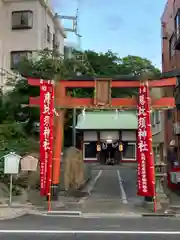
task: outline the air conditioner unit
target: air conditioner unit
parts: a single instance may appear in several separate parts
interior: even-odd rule
[[[173,128],[174,135],[180,135],[180,122],[176,122],[178,123],[174,123]]]
[[[72,59],[73,57],[73,48],[68,46],[64,46],[64,58],[67,59]]]

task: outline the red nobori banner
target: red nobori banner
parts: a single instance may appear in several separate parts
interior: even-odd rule
[[[46,196],[49,192],[48,187],[49,189],[50,180],[49,178],[51,174],[50,173],[50,169],[49,169],[52,164],[52,133],[53,111],[54,107],[53,84],[51,81],[47,81],[41,80],[40,85],[40,190],[41,188],[40,193],[42,196]],[[51,165],[50,163],[51,160]]]
[[[139,89],[139,94],[138,115],[138,124],[137,145],[137,150],[138,172],[138,180],[138,189],[137,194],[141,196],[153,196],[155,195],[154,180],[154,168],[152,150],[152,138],[151,134],[150,117],[150,106],[148,96],[149,98],[149,94],[148,92],[149,90],[147,85],[141,85]]]
[[[50,133],[49,138],[49,147],[50,147],[48,160],[47,171],[47,176],[46,193],[49,194],[50,194],[51,187],[52,175],[52,169],[53,153],[53,127],[54,117],[53,119],[54,113],[54,88],[52,84],[51,104],[50,108],[51,110],[49,125],[49,129]]]
[[[155,174],[154,157],[152,145],[152,133],[151,120],[150,103],[150,92],[148,86],[147,87],[147,106],[148,110],[147,119],[148,132],[147,130],[148,135],[148,137],[147,135],[149,141],[148,142],[148,148],[149,150],[147,154],[149,160],[147,166],[148,183],[148,187],[149,193],[150,195],[155,197],[156,193],[155,178]]]

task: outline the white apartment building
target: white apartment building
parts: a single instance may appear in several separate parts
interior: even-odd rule
[[[19,62],[22,56],[31,56],[33,52],[47,48],[51,50],[55,47],[62,54],[64,54],[64,40],[66,36],[62,25],[59,18],[53,11],[51,7],[51,3],[47,0],[0,0],[0,70],[4,69],[8,71],[13,70],[13,66]],[[5,84],[6,78],[3,74],[0,74],[0,84],[2,88]]]

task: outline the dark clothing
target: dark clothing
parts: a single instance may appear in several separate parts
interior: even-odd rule
[[[176,153],[173,151],[168,150],[167,159],[168,161],[172,162],[176,160]]]

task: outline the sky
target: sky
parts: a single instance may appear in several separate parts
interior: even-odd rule
[[[167,0],[100,0],[52,0],[55,11],[61,15],[76,15],[77,6],[79,6],[79,17],[78,26],[81,37],[81,47],[85,50],[93,50],[99,52],[105,52],[109,50],[116,53],[121,57],[129,55],[134,55],[147,58],[152,61],[153,64],[159,68],[161,68],[161,24],[160,19],[164,9]],[[69,33],[67,41],[77,43],[77,38]],[[68,21],[64,22],[65,27],[69,27],[71,22]]]

